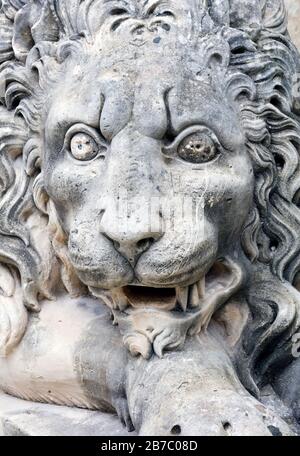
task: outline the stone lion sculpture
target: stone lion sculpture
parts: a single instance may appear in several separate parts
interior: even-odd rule
[[[296,82],[300,59],[288,35],[283,0],[67,0],[3,0],[1,12],[0,65],[1,98],[0,117],[0,293],[0,386],[6,393],[30,400],[117,413],[128,429],[144,434],[254,435],[291,434],[295,431],[280,417],[280,412],[262,403],[261,392],[269,384],[298,420],[300,413],[298,403],[299,366],[292,345],[299,326],[300,215],[299,208],[300,105]]]

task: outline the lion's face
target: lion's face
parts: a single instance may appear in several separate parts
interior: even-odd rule
[[[70,258],[81,280],[96,294],[98,289],[118,290],[126,287],[126,295],[134,307],[146,299],[140,287],[155,287],[152,297],[147,296],[148,304],[170,310],[175,307],[175,287],[182,289],[190,306],[195,307],[199,300],[198,293],[190,292],[189,297],[185,287],[201,282],[217,261],[228,256],[233,257],[239,248],[239,236],[252,205],[253,185],[253,172],[247,153],[237,111],[220,90],[197,76],[197,68],[191,51],[184,56],[170,43],[159,45],[159,40],[154,40],[140,48],[133,44],[105,57],[85,49],[76,58],[70,58],[64,73],[53,94],[45,129],[45,155],[43,171],[46,191],[54,202],[60,222],[68,237]],[[170,288],[169,292],[156,290]]]
[[[143,2],[131,0],[125,2],[82,0],[78,8],[71,2],[50,1],[12,2],[13,10],[19,10],[14,20],[9,0],[3,3],[4,43],[0,73],[6,83],[1,112],[13,129],[17,144],[12,148],[10,130],[5,127],[0,133],[4,149],[0,157],[3,178],[0,183],[1,232],[6,233],[1,244],[3,262],[15,265],[20,274],[24,303],[29,310],[39,310],[41,298],[61,293],[61,284],[73,297],[86,291],[85,284],[93,295],[102,299],[110,306],[131,351],[149,356],[151,349],[160,355],[165,348],[175,348],[183,342],[186,334],[196,333],[207,326],[213,313],[236,293],[248,304],[252,317],[241,330],[237,363],[251,390],[255,382],[251,377],[264,350],[270,353],[270,342],[275,335],[284,351],[283,340],[297,324],[299,311],[293,297],[287,299],[285,291],[280,294],[274,284],[283,289],[296,281],[299,271],[299,118],[299,101],[292,89],[294,75],[298,72],[299,56],[289,42],[282,0],[262,4],[259,0],[249,7],[239,8],[238,2],[177,0]],[[24,320],[12,324],[11,339],[20,340],[24,331]],[[251,360],[252,372],[245,374],[244,360]]]

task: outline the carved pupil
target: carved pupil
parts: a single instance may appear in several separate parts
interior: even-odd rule
[[[199,132],[188,136],[181,143],[178,150],[178,154],[183,160],[188,161],[194,163],[205,163],[210,161],[216,157],[217,151],[216,146],[214,142],[206,133]]]
[[[78,133],[73,136],[71,143],[71,152],[74,157],[79,160],[85,161],[90,160],[96,156],[98,152],[98,147],[95,141],[92,137],[87,134],[83,133]]]

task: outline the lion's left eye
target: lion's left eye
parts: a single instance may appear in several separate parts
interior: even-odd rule
[[[99,147],[95,140],[89,135],[85,133],[76,133],[72,138],[70,144],[70,149],[73,156],[78,160],[87,161],[92,159],[96,157],[97,153],[98,153]]]
[[[186,129],[179,134],[172,143],[167,145],[162,148],[163,155],[167,158],[176,159],[180,159],[185,162],[201,166],[213,162],[222,154],[223,148],[216,135],[212,129],[202,125],[194,125]]]
[[[211,137],[205,132],[200,132],[200,131],[189,135],[182,140],[178,147],[177,152],[179,157],[184,160],[193,163],[197,164],[210,162],[212,160],[216,157],[218,153],[218,149],[215,143]]]

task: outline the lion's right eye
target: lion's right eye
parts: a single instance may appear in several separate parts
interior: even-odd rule
[[[64,142],[64,150],[68,152],[72,157],[80,162],[88,162],[98,158],[102,160],[105,160],[108,148],[108,144],[99,132],[98,130],[87,125],[80,123],[82,124],[75,124],[67,131]]]
[[[96,157],[98,153],[99,147],[95,140],[89,135],[85,133],[76,133],[72,138],[70,144],[70,149],[73,156],[75,158],[78,160],[85,161],[91,160]]]

